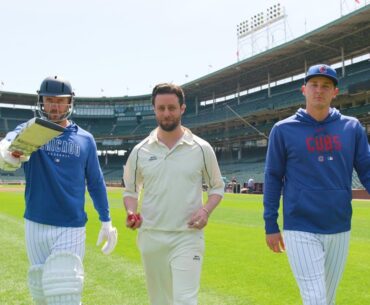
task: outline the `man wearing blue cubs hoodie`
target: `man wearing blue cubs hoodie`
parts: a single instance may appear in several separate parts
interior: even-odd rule
[[[86,185],[102,224],[98,239],[98,244],[106,240],[105,244],[102,249],[103,253],[108,254],[112,252],[117,242],[117,232],[111,222],[105,184],[98,160],[96,145],[92,135],[68,119],[73,111],[74,95],[71,84],[67,81],[55,76],[46,78],[42,83],[38,92],[38,111],[45,124],[52,122],[60,126],[63,132],[58,136],[27,156],[19,151],[12,151],[8,149],[12,141],[22,130],[26,124],[21,124],[13,131],[9,132],[0,143],[0,168],[10,171],[15,170],[23,164],[26,179],[25,198],[26,204],[25,215],[26,246],[30,265],[28,276],[29,288],[35,305],[79,305],[81,301],[84,273],[82,262],[84,257],[86,233],[85,227],[87,216],[84,209]]]
[[[267,244],[272,251],[279,252],[286,250],[291,268],[298,284],[304,305],[335,305],[336,290],[343,272],[348,251],[352,215],[351,198],[352,172],[355,168],[361,182],[370,194],[370,150],[368,140],[364,129],[356,118],[344,116],[336,109],[329,106],[338,93],[336,71],[328,65],[320,64],[309,68],[302,87],[302,92],[306,99],[306,109],[299,109],[294,115],[275,124],[270,134],[265,169],[264,200],[264,215]],[[280,232],[277,220],[281,192],[283,192],[283,207],[284,233]]]

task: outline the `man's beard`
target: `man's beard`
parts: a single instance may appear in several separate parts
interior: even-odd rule
[[[53,112],[51,113],[47,113],[47,116],[48,120],[53,122],[57,123],[64,120],[65,116],[65,113]]]
[[[176,129],[180,124],[180,120],[176,120],[172,122],[167,124],[161,123],[163,122],[158,121],[158,123],[162,130],[167,131],[165,132],[170,132]]]

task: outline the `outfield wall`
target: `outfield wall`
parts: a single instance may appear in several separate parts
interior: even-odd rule
[[[352,191],[352,195],[353,199],[363,199],[370,200],[370,196],[367,192],[366,190],[354,189]]]

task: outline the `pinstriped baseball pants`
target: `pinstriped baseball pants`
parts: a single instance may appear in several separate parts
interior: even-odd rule
[[[350,231],[336,234],[317,234],[305,232],[285,230],[283,234],[286,246],[286,249],[290,265],[300,290],[301,295],[304,305],[335,305],[336,290],[343,273],[349,247]]]
[[[60,227],[41,224],[25,219],[25,234],[27,253],[31,265],[37,265],[44,264],[47,258],[53,253],[64,251],[70,252],[80,257],[82,262],[85,252],[85,247],[86,231],[85,227]]]

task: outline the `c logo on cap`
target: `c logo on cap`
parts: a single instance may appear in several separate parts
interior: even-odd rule
[[[327,70],[326,66],[320,66],[319,71],[321,73],[326,73],[327,71]]]

